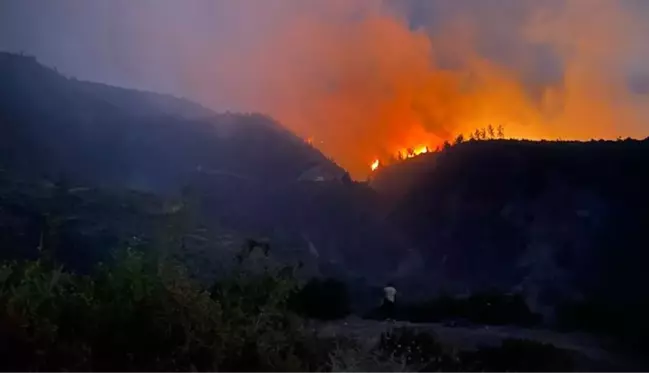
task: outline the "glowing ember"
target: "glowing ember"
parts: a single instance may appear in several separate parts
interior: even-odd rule
[[[376,160],[372,162],[370,166],[372,171],[376,170],[379,167],[380,163],[378,159],[376,159]]]

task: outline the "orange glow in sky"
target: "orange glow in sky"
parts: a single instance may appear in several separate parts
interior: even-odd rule
[[[219,56],[218,63],[209,64],[212,80],[206,80],[200,68],[192,81],[193,87],[204,87],[207,95],[216,87],[227,93],[226,98],[252,110],[267,113],[302,138],[313,136],[319,149],[349,171],[354,178],[363,179],[371,173],[370,165],[378,159],[382,162],[409,148],[421,153],[427,146],[430,151],[462,134],[466,137],[476,129],[503,124],[508,138],[586,140],[593,138],[645,137],[649,129],[649,94],[629,92],[626,70],[630,60],[640,67],[639,46],[646,45],[649,21],[612,0],[562,1],[551,7],[548,2],[526,1],[524,21],[514,24],[501,36],[497,24],[466,12],[443,18],[435,29],[411,27],[407,17],[386,10],[385,1],[332,0],[295,3],[303,5],[275,11],[275,2],[253,2],[275,16],[270,27],[244,47]],[[538,47],[549,52],[557,62],[557,76],[547,80],[538,70],[548,69],[529,50]],[[484,45],[495,42],[512,46],[509,64],[484,52]],[[484,40],[495,33],[504,40]],[[487,8],[497,18],[502,10]],[[215,102],[224,97],[213,95]]]

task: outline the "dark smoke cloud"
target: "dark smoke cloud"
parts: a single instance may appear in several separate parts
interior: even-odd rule
[[[510,136],[537,138],[591,138],[646,135],[649,110],[646,83],[649,72],[649,2],[642,0],[463,0],[407,0],[403,1],[353,0],[220,0],[120,0],[104,1],[64,0],[6,0],[0,3],[0,49],[28,52],[69,75],[124,86],[160,91],[190,97],[217,110],[261,111],[270,114],[303,137],[314,137],[322,148],[358,176],[365,174],[369,162],[406,146],[435,145],[445,139],[490,123],[504,123]]]

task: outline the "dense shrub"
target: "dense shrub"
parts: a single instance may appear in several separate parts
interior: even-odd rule
[[[350,313],[350,302],[347,287],[343,282],[330,278],[322,280],[316,278],[309,281],[292,297],[291,302],[292,309],[305,317],[323,320],[331,320],[343,318]]]
[[[91,277],[67,272],[44,259],[22,263],[5,263],[0,269],[0,369],[23,371],[108,371],[184,371],[207,370],[246,371],[399,370],[569,370],[569,356],[556,348],[525,341],[505,341],[502,347],[458,354],[446,351],[431,334],[401,328],[382,335],[378,344],[368,350],[346,337],[322,338],[305,330],[299,317],[290,311],[288,302],[297,285],[290,269],[281,268],[252,272],[238,268],[220,281],[209,292],[196,285],[178,264],[148,258],[138,251],[128,250],[117,256],[114,265],[101,265]]]
[[[289,272],[281,269],[256,274],[237,269],[210,293],[197,286],[178,264],[149,259],[139,252],[127,250],[111,266],[103,265],[90,277],[73,274],[42,260],[23,263],[9,263],[0,267],[0,350],[2,370],[88,370],[142,371],[197,370],[316,370],[328,364],[328,349],[332,343],[304,333],[299,319],[287,310],[287,300],[296,285]]]
[[[115,267],[101,267],[94,278],[77,276],[49,266],[41,261],[4,267],[11,274],[2,285],[2,319],[5,326],[12,328],[12,335],[3,334],[5,346],[20,346],[2,362],[18,370],[136,370],[155,369],[164,370],[190,368],[189,361],[200,361],[206,349],[217,350],[224,345],[222,336],[215,334],[222,326],[219,304],[210,301],[207,295],[194,288],[172,267],[151,267],[140,254],[128,251]],[[206,361],[203,369],[209,368],[214,361]]]

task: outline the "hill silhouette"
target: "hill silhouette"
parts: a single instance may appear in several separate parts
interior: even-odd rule
[[[646,264],[649,259],[646,225],[649,220],[649,181],[644,170],[649,162],[649,140],[591,141],[590,142],[497,140],[464,142],[438,153],[428,154],[383,169],[374,178],[372,186],[386,197],[384,214],[415,242],[423,261],[420,281],[427,281],[431,287],[457,294],[491,290],[522,293],[533,310],[543,314],[549,322],[566,323],[565,304],[572,304],[571,322],[582,318],[581,326],[588,323],[595,329],[593,318],[599,318],[599,328],[647,332],[647,324],[639,315],[649,308],[649,291],[639,284],[647,283]],[[581,304],[581,317],[574,313],[576,304]]]
[[[34,58],[4,53],[0,53],[0,119],[3,130],[0,146],[4,166],[17,171],[41,175],[64,175],[70,179],[105,185],[124,185],[153,190],[172,190],[185,183],[199,169],[220,171],[262,178],[270,182],[297,178],[305,169],[317,165],[341,172],[339,168],[319,152],[269,118],[258,114],[243,115],[217,114],[189,101],[159,94],[124,89],[67,78],[53,70],[40,65]]]
[[[313,263],[313,273],[366,278],[377,277],[379,283],[394,267],[402,245],[398,237],[374,212],[378,195],[365,184],[352,182],[345,171],[315,148],[285,129],[269,117],[259,114],[215,113],[190,101],[161,94],[131,90],[68,78],[40,64],[32,57],[0,53],[0,164],[9,190],[15,191],[17,184],[24,183],[35,193],[5,194],[5,200],[22,199],[21,204],[34,207],[11,209],[10,219],[27,219],[36,233],[28,243],[12,230],[6,232],[6,242],[22,242],[13,246],[33,249],[44,212],[39,203],[44,186],[54,183],[61,194],[78,187],[91,188],[80,198],[83,203],[63,205],[61,214],[77,216],[99,200],[104,209],[111,203],[131,205],[140,198],[178,199],[186,191],[195,202],[196,228],[233,233],[242,241],[246,236],[269,239],[285,251],[274,250],[277,255]],[[96,211],[82,218],[95,222],[94,238],[83,245],[68,237],[69,248],[85,246],[86,255],[65,255],[79,262],[106,251],[131,229],[118,228],[112,220],[131,221],[124,211],[104,215]],[[190,254],[196,263],[213,263],[212,249],[200,248]],[[124,189],[138,191],[124,200]],[[370,252],[375,252],[372,262],[362,259]],[[153,228],[142,226],[145,235]],[[101,239],[98,232],[111,237]],[[144,214],[134,220],[147,219]]]

